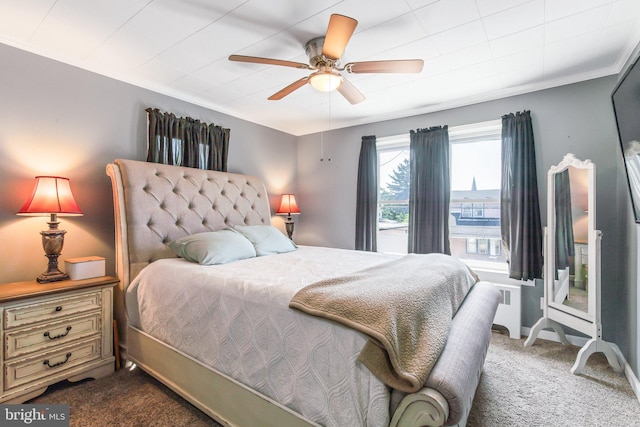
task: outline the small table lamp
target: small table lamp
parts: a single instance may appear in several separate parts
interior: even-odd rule
[[[286,231],[290,240],[292,236],[294,229],[294,223],[291,216],[293,214],[300,214],[300,211],[297,205],[294,194],[283,194],[281,197],[281,202],[280,206],[275,214],[282,215],[287,215],[287,219],[285,221]]]
[[[45,283],[69,279],[69,276],[58,269],[58,258],[63,247],[65,230],[58,229],[57,216],[78,216],[83,215],[75,200],[71,191],[69,179],[55,176],[37,176],[35,185],[32,194],[17,215],[34,216],[50,215],[49,229],[40,232],[45,255],[49,259],[47,271],[36,278],[39,283]]]

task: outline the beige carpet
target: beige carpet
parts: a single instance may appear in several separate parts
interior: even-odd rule
[[[571,375],[570,370],[580,348],[539,339],[529,348],[523,347],[524,339],[516,340],[509,339],[505,332],[494,331],[484,369],[468,422],[468,426],[492,426],[599,427],[640,427],[640,404],[624,375],[613,372],[602,352],[590,356],[582,375]]]
[[[532,348],[523,348],[523,340],[510,340],[503,331],[494,331],[484,370],[467,426],[490,427],[508,426],[583,427],[628,427],[640,425],[640,404],[624,377],[613,372],[601,354],[594,355],[589,359],[584,375],[576,376],[568,373],[579,349],[538,339]],[[46,393],[29,403],[63,404],[70,404],[71,426],[83,427],[122,426],[140,427],[153,426],[219,426],[215,422],[148,375],[138,369],[133,371],[121,370],[112,376],[95,381],[91,380],[73,384],[67,383],[50,387]]]

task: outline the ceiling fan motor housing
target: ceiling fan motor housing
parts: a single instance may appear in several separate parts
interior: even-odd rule
[[[305,45],[305,51],[309,59],[310,65],[315,68],[320,68],[323,66],[333,68],[337,66],[337,61],[332,60],[323,56],[322,51],[324,43],[325,37],[321,36],[312,39],[308,41]]]

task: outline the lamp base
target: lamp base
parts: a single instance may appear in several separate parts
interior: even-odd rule
[[[292,217],[288,217],[288,218],[285,222],[285,226],[288,237],[291,240],[293,240],[292,237],[294,229],[294,223],[291,218]]]
[[[58,270],[57,272],[51,272],[47,271],[36,278],[37,283],[48,283],[66,280],[69,280],[69,275]]]
[[[57,229],[58,224],[53,217],[51,223],[49,221],[50,229],[39,232],[42,236],[42,243],[45,251],[45,255],[48,259],[48,270],[36,278],[38,283],[47,283],[65,280],[69,280],[68,274],[61,272],[58,267],[58,258],[60,255],[64,241],[64,235],[66,231]]]

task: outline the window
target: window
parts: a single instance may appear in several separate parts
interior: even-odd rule
[[[467,260],[471,265],[475,261],[482,263],[486,261],[507,265],[501,249],[500,213],[501,149],[501,120],[492,121],[448,128],[451,150],[451,192],[449,228],[452,255]],[[385,138],[378,138],[377,144],[380,176],[378,250],[382,252],[407,253],[409,174],[409,134]]]
[[[487,239],[479,239],[478,242],[478,249],[477,253],[483,255],[487,255],[489,252],[489,240]]]
[[[490,241],[490,256],[497,257],[501,255],[502,251],[501,252],[502,244],[501,239],[493,239],[491,240]]]
[[[474,254],[477,253],[477,239],[473,238],[467,238],[466,241],[466,253],[470,254]]]
[[[386,144],[378,147],[378,162],[380,182],[379,186],[378,223],[378,246],[384,252],[407,253],[408,210],[409,190],[409,144],[406,138],[387,139]]]

